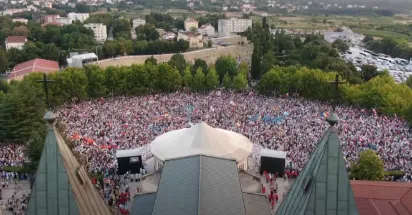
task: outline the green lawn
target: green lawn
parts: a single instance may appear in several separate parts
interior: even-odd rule
[[[399,38],[409,40],[410,38],[406,35],[394,32],[381,30],[369,29],[364,29],[354,28],[356,29],[351,29],[355,32],[360,33],[366,35],[378,37],[388,37]]]

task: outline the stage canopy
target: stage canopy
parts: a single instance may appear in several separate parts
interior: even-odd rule
[[[162,161],[169,159],[194,155],[206,155],[234,159],[238,162],[246,160],[252,152],[252,144],[249,139],[242,135],[234,132],[212,127],[203,122],[194,125],[192,127],[168,132],[156,138],[151,144],[151,148],[152,152],[156,158]]]
[[[136,149],[121,150],[117,150],[116,153],[116,157],[119,158],[124,157],[128,157],[141,156],[142,154],[142,149],[140,148],[134,148]]]
[[[277,158],[286,159],[287,153],[285,151],[281,151],[266,149],[262,149],[260,153],[260,155],[266,157],[270,157]]]

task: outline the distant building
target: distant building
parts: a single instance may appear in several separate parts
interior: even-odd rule
[[[74,55],[69,58],[67,58],[67,64],[70,68],[71,67],[83,68],[83,65],[86,63],[91,62],[97,60],[98,60],[98,56],[94,53],[87,53],[83,54],[80,54]]]
[[[53,9],[52,8],[52,2],[45,2],[43,6],[45,8]]]
[[[14,23],[19,22],[26,24],[28,23],[28,20],[23,18],[15,18],[11,20],[14,22]]]
[[[74,21],[78,21],[77,20],[83,23],[85,20],[89,18],[89,13],[68,13],[70,14],[66,15]]]
[[[59,70],[59,66],[58,62],[38,58],[25,62],[21,63],[17,65],[13,68],[12,72],[8,73],[6,77],[7,81],[15,80],[19,80],[23,79],[23,77],[30,74],[30,73],[37,72],[53,73]]]
[[[60,25],[67,25],[72,24],[74,20],[72,18],[66,17],[58,17],[60,18],[56,18],[56,23]]]
[[[214,36],[215,34],[215,29],[210,23],[206,23],[208,24],[205,24],[198,28],[198,33],[202,34],[204,36]]]
[[[219,34],[226,36],[228,36],[231,34],[235,34],[244,32],[250,27],[252,27],[252,20],[250,19],[239,19],[233,18],[231,19],[219,19],[218,22],[218,30]]]
[[[41,21],[42,24],[48,24],[57,23],[57,19],[61,17],[60,16],[56,14],[52,15],[47,15],[42,18]]]
[[[21,50],[26,42],[27,42],[27,38],[24,36],[8,36],[5,41],[5,46],[7,51],[8,50],[12,48],[15,48]]]
[[[172,32],[165,32],[165,33],[161,35],[161,38],[164,40],[174,40],[176,38],[176,34]]]
[[[136,19],[133,19],[132,23],[133,25],[133,29],[134,29],[142,25],[145,25],[146,24],[146,20],[145,19],[141,19],[140,18]]]
[[[189,47],[192,48],[202,48],[203,46],[203,39],[202,34],[198,33],[188,32],[189,31],[185,32],[178,32],[177,40],[183,39],[184,40],[189,42]]]
[[[106,25],[105,25],[101,23],[88,23],[90,24],[86,24],[83,26],[92,29],[94,33],[95,39],[96,41],[100,43],[104,43],[107,39],[107,29]]]
[[[327,32],[324,34],[324,38],[327,42],[332,43],[337,40],[340,39],[347,43],[357,45],[361,44],[363,40],[365,37],[364,35],[352,32],[350,29],[345,29],[341,32]]]
[[[198,21],[194,20],[196,19],[191,18],[187,18],[184,23],[185,31],[190,31],[191,29],[192,28],[196,28],[197,30],[198,26]]]
[[[256,8],[256,7],[250,4],[243,4],[241,8],[242,12],[244,13],[248,13],[253,12]]]

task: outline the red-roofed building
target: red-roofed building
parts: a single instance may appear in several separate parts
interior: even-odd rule
[[[394,182],[384,182],[364,181],[360,181],[352,180],[351,184],[357,206],[358,207],[359,215],[412,215],[412,183]]]
[[[38,72],[53,73],[59,70],[59,66],[58,62],[54,61],[37,58],[29,61],[25,62],[19,64],[14,67],[11,73],[7,74],[7,78],[6,76],[7,81],[15,80],[19,80],[23,79],[23,77],[29,74],[34,72]]]
[[[8,36],[5,41],[6,50],[8,50],[12,48],[15,48],[21,50],[26,42],[27,42],[27,38],[24,36]]]

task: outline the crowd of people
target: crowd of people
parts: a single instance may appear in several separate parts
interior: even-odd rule
[[[137,97],[117,97],[87,101],[61,108],[57,112],[66,130],[66,135],[76,142],[75,151],[80,154],[83,162],[89,171],[97,173],[103,173],[116,168],[115,150],[120,149],[127,149],[140,147],[144,148],[143,160],[150,158],[150,142],[159,135],[168,131],[189,127],[191,123],[203,121],[211,126],[236,131],[248,137],[254,144],[252,157],[255,165],[259,165],[260,157],[259,153],[261,148],[287,151],[287,168],[292,171],[300,172],[308,159],[310,154],[329,125],[325,122],[323,118],[331,108],[329,104],[316,101],[311,101],[295,97],[270,98],[250,93],[243,94],[224,91],[215,91],[208,94],[200,94],[188,92],[178,92],[170,94],[160,94]],[[380,116],[375,110],[364,110],[347,106],[337,106],[336,112],[340,118],[340,122],[338,126],[343,153],[349,167],[350,163],[356,161],[361,151],[368,149],[375,150],[383,160],[386,170],[400,170],[406,172],[405,180],[410,180],[412,169],[412,136],[408,124],[400,118]]]
[[[12,166],[16,167],[19,166],[23,166],[24,162],[26,161],[26,157],[24,155],[25,146],[24,144],[12,143],[4,143],[0,142],[0,168],[4,166]]]

